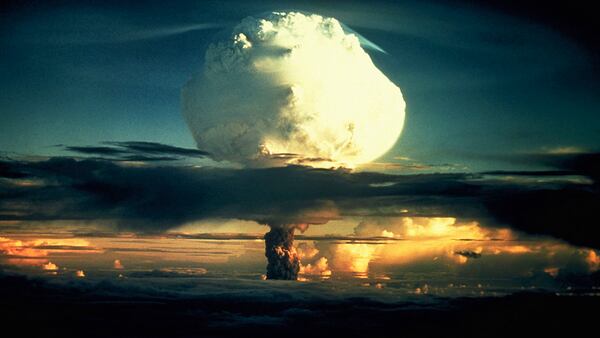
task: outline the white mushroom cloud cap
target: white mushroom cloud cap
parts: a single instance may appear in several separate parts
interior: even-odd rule
[[[224,160],[248,166],[283,164],[305,164],[315,166],[340,166],[351,167],[372,161],[384,154],[395,144],[403,128],[405,105],[400,89],[377,68],[364,50],[355,34],[346,32],[337,19],[294,12],[274,12],[262,18],[247,17],[234,27],[230,38],[211,44],[206,51],[204,68],[187,83],[182,92],[183,114],[200,149],[210,152],[215,160]]]

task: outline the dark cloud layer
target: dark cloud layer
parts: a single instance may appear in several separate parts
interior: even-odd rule
[[[126,142],[104,142],[105,146],[64,146],[65,150],[87,156],[93,156],[105,159],[117,161],[141,161],[145,162],[152,161],[173,161],[188,157],[202,158],[211,155],[207,152],[199,150],[172,146],[155,142],[137,141],[128,141]]]
[[[507,226],[530,233],[551,235],[579,245],[600,248],[600,230],[597,226],[596,214],[600,199],[600,191],[597,179],[598,153],[569,155],[540,155],[532,160],[545,161],[556,170],[544,172],[491,172],[480,174],[441,174],[395,175],[368,172],[356,173],[341,169],[329,170],[295,166],[276,168],[249,169],[198,168],[190,166],[125,166],[110,160],[58,157],[38,162],[6,160],[0,163],[0,172],[6,179],[0,182],[0,220],[56,220],[73,219],[94,220],[141,232],[160,232],[191,221],[209,218],[237,218],[269,224],[319,224],[342,216],[448,216],[478,220],[489,226]],[[36,180],[42,184],[19,184],[23,179]],[[167,152],[166,148],[156,147],[157,152]],[[139,146],[135,141],[126,144]]]
[[[461,251],[456,251],[455,254],[458,255],[468,258],[479,258],[482,256],[481,253],[479,253],[472,251],[465,250]]]
[[[547,336],[568,328],[570,335],[585,336],[594,329],[599,298],[574,295],[570,297],[556,295],[552,293],[520,293],[503,297],[459,298],[436,298],[423,296],[420,300],[379,300],[365,296],[345,296],[319,294],[305,285],[292,284],[278,285],[267,282],[241,283],[235,280],[220,281],[220,292],[192,295],[188,294],[189,282],[181,284],[181,292],[169,292],[148,276],[137,276],[143,280],[138,283],[103,280],[98,282],[72,281],[64,285],[15,275],[4,274],[0,273],[0,314],[8,332],[23,332],[33,336],[94,337],[118,336],[123,337],[241,337],[308,337],[397,337],[400,331],[406,337],[437,337],[441,336],[480,337],[504,337],[518,332],[527,336]],[[162,280],[170,281],[177,278],[170,275],[166,278],[161,274]]]

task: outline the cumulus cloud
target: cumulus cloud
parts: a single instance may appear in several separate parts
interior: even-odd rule
[[[329,267],[328,259],[323,256],[316,258],[320,252],[315,245],[315,242],[303,242],[299,243],[296,247],[296,251],[299,259],[304,263],[300,263],[299,275],[305,275],[330,276],[332,272]]]
[[[56,271],[58,270],[58,266],[55,264],[49,261],[48,262],[42,265],[42,269],[48,271]]]
[[[369,264],[373,258],[378,248],[374,245],[363,243],[358,244],[348,243],[343,243],[341,244],[335,244],[329,249],[332,253],[332,260],[331,264],[333,269],[336,271],[344,271],[358,273],[367,273],[369,269]]]
[[[304,265],[301,264],[299,274],[309,275],[329,276],[333,273],[329,268],[328,261],[326,257],[321,257],[314,262]]]
[[[314,258],[319,252],[319,250],[315,247],[314,243],[313,243],[301,242],[303,243],[299,243],[296,247],[296,250],[300,259],[303,260],[307,259],[308,260]]]
[[[457,222],[456,218],[450,217],[372,217],[366,218],[357,225],[354,231],[357,236],[366,237],[383,237],[408,239],[421,238],[444,238],[467,239],[487,239],[501,236],[494,230],[482,228],[477,222]]]
[[[203,71],[186,84],[182,92],[183,112],[199,148],[208,151],[216,160],[227,160],[247,165],[271,165],[279,163],[309,163],[314,166],[337,164],[350,166],[371,161],[382,155],[394,145],[403,127],[405,103],[400,90],[374,65],[355,34],[344,31],[340,22],[333,18],[291,12],[287,13],[272,13],[262,18],[248,17],[234,27],[229,38],[210,45],[206,53]]]

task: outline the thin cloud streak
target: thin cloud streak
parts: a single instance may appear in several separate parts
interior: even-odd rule
[[[222,28],[228,26],[228,23],[198,23],[194,24],[177,26],[163,27],[151,29],[134,31],[117,37],[112,41],[106,41],[116,43],[123,42],[140,41],[157,39],[169,37],[178,35],[190,32]]]

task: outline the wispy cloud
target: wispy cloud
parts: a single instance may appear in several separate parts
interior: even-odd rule
[[[26,17],[30,22],[26,20],[14,29],[14,34],[26,43],[30,43],[50,45],[78,45],[115,44],[163,39],[191,32],[219,29],[231,24],[224,22],[216,22],[212,21],[176,23],[168,24],[140,23],[125,16],[121,13],[101,9],[89,10],[77,8],[48,11],[42,14],[32,13]]]
[[[106,42],[121,42],[136,41],[156,39],[177,35],[190,32],[197,31],[222,28],[227,26],[227,23],[196,23],[192,24],[145,29],[134,30],[126,33],[120,36],[115,36],[113,40],[109,40]]]
[[[78,153],[84,155],[95,156],[109,160],[118,161],[136,161],[143,162],[166,161],[174,161],[186,158],[203,158],[211,155],[207,152],[196,149],[185,148],[168,145],[155,142],[137,141],[128,141],[126,142],[104,142],[105,146],[64,146],[64,149],[70,152]]]

